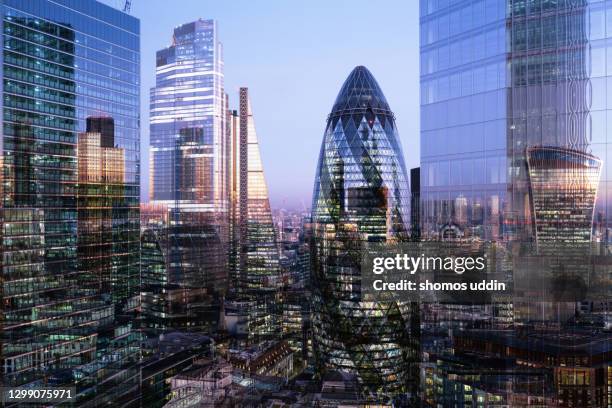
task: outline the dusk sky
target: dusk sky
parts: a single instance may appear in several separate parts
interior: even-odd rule
[[[317,162],[327,116],[343,82],[355,65],[365,65],[377,79],[395,115],[408,169],[419,165],[419,57],[418,0],[389,0],[374,2],[362,0],[340,1],[311,0],[302,2],[275,0],[258,1],[238,0],[233,1],[183,0],[132,0],[132,14],[141,20],[141,138],[142,159],[141,190],[144,198],[148,198],[149,89],[155,84],[155,52],[171,43],[172,31],[175,26],[201,18],[218,20],[221,41],[224,47],[225,83],[231,106],[237,109],[238,87],[249,87],[272,207],[309,207]],[[108,4],[121,9],[124,0],[104,0]]]

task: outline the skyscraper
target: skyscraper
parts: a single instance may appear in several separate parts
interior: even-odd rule
[[[506,308],[513,318],[497,321],[503,326],[507,321],[517,332],[505,331],[501,337],[527,339],[536,328],[529,323],[536,321],[547,326],[555,344],[576,344],[585,342],[581,335],[569,332],[567,321],[579,315],[575,302],[585,300],[586,286],[592,283],[589,241],[597,239],[608,252],[610,218],[608,137],[611,102],[608,97],[611,70],[609,42],[612,32],[609,18],[612,9],[607,2],[584,0],[571,1],[461,0],[437,1],[421,0],[421,157],[422,233],[427,239],[439,236],[443,226],[453,220],[464,238],[500,241],[491,245],[507,252],[502,259],[514,286],[513,296]],[[575,381],[571,393],[561,384],[551,384],[559,406],[582,405],[597,406],[601,393],[576,391]],[[527,340],[528,357],[511,363],[535,367],[540,346]],[[598,361],[581,362],[585,370],[605,370]],[[599,224],[597,233],[593,234],[593,211]],[[548,376],[553,375],[553,368],[544,364]],[[512,381],[519,385],[520,379],[512,372]],[[573,397],[579,393],[585,398],[581,403]],[[550,391],[538,390],[544,398]],[[458,349],[455,335],[454,350]]]
[[[137,305],[137,284],[140,257],[139,246],[139,20],[95,1],[33,1],[5,0],[0,5],[3,24],[3,58],[1,68],[3,83],[3,157],[4,191],[3,200],[2,331],[0,339],[3,383],[12,386],[26,384],[34,388],[46,385],[76,385],[81,406],[102,405],[128,394],[138,386],[137,373],[133,365],[139,356],[139,340],[129,319]],[[87,133],[86,118],[102,114],[115,119],[113,147],[108,151],[102,151],[99,132]]]
[[[168,207],[168,239],[164,243],[168,275],[166,290],[168,308],[166,326],[205,329],[216,328],[218,321],[218,300],[227,287],[229,199],[228,158],[229,152],[225,95],[223,87],[223,60],[216,22],[211,20],[199,20],[176,27],[172,37],[172,45],[157,52],[156,85],[151,91],[150,120],[151,168],[152,180],[151,197],[153,203]]]
[[[91,133],[99,133],[101,136],[101,147],[110,148],[114,147],[114,130],[115,126],[114,119],[108,116],[91,116],[87,117],[86,124],[86,132]]]
[[[592,235],[593,214],[601,170],[601,160],[587,153],[565,148],[543,147],[532,147],[527,150],[527,159],[535,232],[535,242],[539,254],[556,254],[559,247],[566,252],[572,248],[581,255],[586,255],[590,246]]]
[[[247,87],[241,87],[239,95],[239,110],[230,121],[233,125],[231,141],[231,169],[232,221],[232,253],[234,257],[231,273],[231,297],[239,315],[247,327],[247,343],[253,343],[280,337],[280,312],[278,301],[278,294],[280,275],[279,256],[276,235],[273,223],[264,171]]]
[[[141,301],[142,315],[140,321],[144,332],[149,329],[159,329],[164,330],[169,323],[165,317],[169,315],[170,301],[165,293],[168,287],[167,260],[167,246],[163,245],[168,242],[168,211],[166,206],[147,203],[141,203]]]
[[[131,285],[131,296],[136,295],[139,284],[139,272],[137,266],[133,272],[122,268],[121,245],[125,226],[122,222],[131,209],[125,198],[125,150],[121,148],[102,147],[103,135],[98,132],[85,132],[78,135],[77,154],[78,174],[77,205],[77,261],[84,278],[88,273],[91,280],[86,282],[93,287],[101,284],[110,286],[105,291],[114,295],[116,301],[127,302]],[[132,232],[131,239],[135,239]],[[134,247],[137,243],[131,243]]]
[[[362,298],[360,287],[360,266],[362,252],[372,243],[405,241],[409,239],[409,208],[410,192],[406,169],[393,114],[378,84],[370,72],[364,66],[358,66],[350,74],[340,90],[327,121],[315,179],[312,210],[312,316],[313,346],[318,374],[333,370],[347,371],[358,376],[363,385],[363,392],[390,396],[412,390],[416,380],[414,373],[419,344],[417,308],[412,304],[399,302],[372,302]]]
[[[421,180],[423,212],[423,234],[428,237],[437,236],[441,226],[454,218],[461,220],[465,235],[496,239],[532,240],[535,234],[530,195],[530,181],[527,165],[527,150],[534,146],[567,148],[591,154],[604,162],[595,213],[607,224],[610,205],[607,174],[607,136],[610,132],[606,120],[612,105],[606,99],[610,68],[605,56],[612,30],[604,17],[612,11],[609,5],[596,1],[457,1],[439,2],[422,0],[421,5]],[[457,217],[456,199],[465,196],[466,216]]]

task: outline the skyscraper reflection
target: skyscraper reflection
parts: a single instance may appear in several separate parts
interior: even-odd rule
[[[99,2],[75,2],[66,0],[29,2],[6,0],[0,7],[3,24],[3,57],[1,71],[3,82],[3,149],[4,187],[3,203],[2,328],[1,332],[3,383],[11,386],[26,385],[33,388],[49,385],[76,386],[79,406],[102,405],[126,396],[137,388],[137,370],[134,364],[139,356],[139,341],[130,317],[138,305],[137,288],[139,277],[139,21]],[[101,115],[109,119],[112,135],[101,128],[86,132],[88,118]],[[104,146],[101,140],[108,136],[114,139]]]

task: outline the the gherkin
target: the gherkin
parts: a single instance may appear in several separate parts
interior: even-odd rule
[[[395,302],[371,302],[362,300],[360,290],[360,269],[361,253],[369,243],[400,242],[409,238],[409,183],[393,114],[375,78],[364,66],[358,66],[350,74],[341,89],[328,118],[318,164],[313,197],[312,287],[313,293],[313,348],[318,371],[321,375],[330,370],[346,371],[355,374],[362,383],[364,394],[393,396],[414,390],[416,385],[416,363],[419,343],[418,332],[418,310],[414,304]]]

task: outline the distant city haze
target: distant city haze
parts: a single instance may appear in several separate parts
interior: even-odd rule
[[[291,2],[276,0],[257,2],[242,0],[230,2],[220,1],[184,0],[172,2],[157,0],[132,0],[131,14],[141,20],[141,197],[146,203],[149,195],[149,90],[155,83],[155,52],[171,43],[173,27],[201,18],[217,20],[224,49],[226,91],[229,95],[231,108],[238,109],[238,90],[241,85],[249,87],[261,153],[273,207],[297,208],[310,207],[315,171],[327,115],[342,83],[355,66],[364,65],[374,74],[395,114],[407,167],[417,167],[419,162],[419,41],[418,1],[393,0],[373,3],[364,0]],[[123,0],[103,0],[110,5],[121,9]]]

